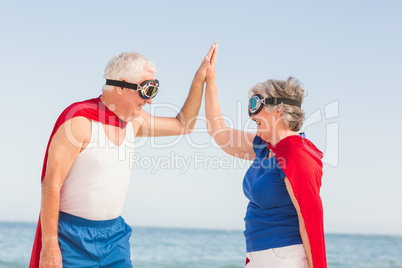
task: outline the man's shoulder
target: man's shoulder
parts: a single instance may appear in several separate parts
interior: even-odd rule
[[[66,139],[71,143],[77,146],[82,146],[82,143],[86,143],[90,141],[91,137],[92,130],[91,124],[91,120],[82,116],[76,116],[78,117],[73,117],[69,119],[62,123],[55,134],[56,140],[58,141],[62,141]]]
[[[99,98],[90,99],[73,103],[64,109],[60,115],[55,125],[56,130],[57,129],[68,121],[73,124],[85,127],[91,120],[91,115],[97,112],[99,108]]]

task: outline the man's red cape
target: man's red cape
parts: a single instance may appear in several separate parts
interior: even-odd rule
[[[124,121],[119,118],[101,102],[100,97],[92,99],[84,101],[75,103],[66,108],[59,117],[54,127],[49,140],[47,147],[43,164],[42,174],[41,178],[41,182],[42,182],[46,173],[46,169],[47,163],[49,146],[54,135],[62,124],[71,119],[75,117],[81,116],[104,124],[116,126],[123,128],[125,128],[126,124]],[[29,268],[38,268],[39,266],[40,254],[42,246],[42,237],[40,217],[39,218],[35,238],[33,246]]]
[[[268,144],[268,148],[273,151],[280,165],[290,182],[296,199],[297,199],[304,222],[311,249],[313,264],[313,268],[327,268],[326,258],[324,232],[323,225],[323,208],[320,196],[320,191],[323,165],[321,160],[323,156],[322,152],[309,140],[297,135],[283,139],[275,145]]]

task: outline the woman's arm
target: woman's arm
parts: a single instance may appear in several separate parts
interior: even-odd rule
[[[255,153],[253,149],[253,141],[255,134],[250,133],[230,128],[227,127],[222,114],[217,94],[217,87],[215,77],[216,62],[218,47],[217,43],[210,59],[208,57],[209,63],[209,67],[207,68],[205,98],[205,108],[207,128],[209,134],[224,151],[229,154],[236,157],[248,160],[253,160],[255,156]]]
[[[297,212],[299,223],[299,229],[303,244],[307,256],[309,267],[309,268],[313,268],[312,258],[311,249],[308,236],[306,230],[303,218],[301,214],[299,205],[297,200],[295,196],[291,185],[289,180],[286,176],[284,179],[286,187],[291,199],[294,206]]]

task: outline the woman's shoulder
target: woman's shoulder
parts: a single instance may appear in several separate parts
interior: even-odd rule
[[[259,149],[265,147],[267,147],[267,144],[257,135],[255,135],[253,142],[253,146],[254,150]]]
[[[253,149],[256,154],[257,155],[261,154],[265,150],[267,150],[267,145],[257,134],[254,138],[253,143]]]

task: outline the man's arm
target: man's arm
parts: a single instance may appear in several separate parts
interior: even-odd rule
[[[60,191],[64,181],[74,161],[89,140],[91,131],[91,121],[82,117],[77,117],[65,122],[58,130],[53,137],[49,147],[47,165],[45,176],[42,182],[41,217],[42,241],[42,248],[40,256],[40,267],[62,267],[62,258],[58,242],[58,222],[60,203]]]
[[[150,136],[154,137],[159,136],[168,136],[183,135],[191,133],[194,127],[200,109],[204,85],[206,74],[206,70],[208,66],[208,60],[211,56],[216,44],[214,43],[211,47],[194,77],[189,94],[182,108],[176,117],[163,117],[153,116],[143,110],[141,114],[142,120],[141,125],[137,132],[136,136]]]
[[[303,244],[307,256],[309,268],[313,268],[312,257],[310,244],[309,240],[302,215],[300,211],[300,206],[299,208],[298,202],[295,196],[291,185],[288,178],[286,176],[284,179],[286,187],[291,199],[294,206],[297,212],[299,223],[299,229]]]

